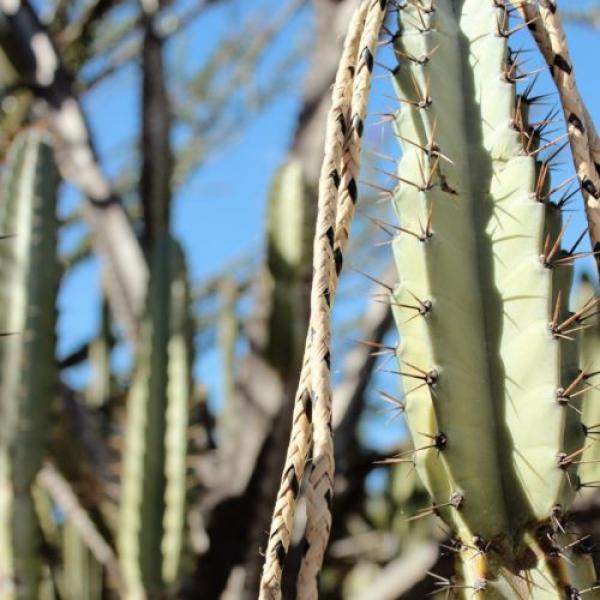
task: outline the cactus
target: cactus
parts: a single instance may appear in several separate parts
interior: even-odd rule
[[[600,390],[597,386],[597,382],[590,381],[588,391],[583,395],[582,406],[582,422],[589,436],[585,450],[581,456],[581,463],[578,470],[578,476],[582,482],[600,482],[600,445],[593,442],[598,439],[598,434],[600,423]],[[581,332],[580,349],[580,363],[584,371],[588,373],[595,373],[600,371],[600,320],[597,315],[593,315],[588,322],[589,327]],[[580,281],[576,291],[576,303],[575,310],[580,310],[598,295],[597,290],[585,275]],[[594,490],[590,489],[581,490],[588,495]]]
[[[106,404],[110,397],[113,380],[110,365],[112,341],[111,338],[109,309],[107,300],[103,300],[102,304],[101,325],[97,337],[89,344],[89,358],[92,371],[90,379],[85,393],[86,397],[86,404],[90,407],[98,409]]]
[[[55,339],[55,301],[59,275],[56,253],[57,235],[56,200],[58,177],[50,146],[44,132],[28,129],[17,136],[8,154],[0,202],[0,232],[7,237],[0,241],[0,331],[5,335],[0,340],[0,408],[2,415],[0,435],[0,578],[3,582],[2,598],[36,598],[40,579],[41,560],[40,553],[41,541],[31,491],[34,479],[41,466],[45,442],[46,421],[55,390],[57,374],[53,358]]]
[[[182,547],[185,515],[186,469],[188,406],[191,390],[191,330],[188,314],[188,291],[181,251],[170,235],[163,235],[155,241],[151,259],[151,282],[149,287],[146,316],[142,324],[134,375],[128,400],[118,546],[129,598],[141,598],[161,593],[166,585],[173,584],[177,575]]]
[[[301,361],[308,318],[307,300],[308,296],[308,283],[311,273],[312,239],[314,232],[314,224],[311,219],[311,209],[302,166],[297,160],[291,159],[276,174],[269,197],[267,213],[267,285],[270,289],[269,339],[266,352],[271,363],[283,372],[291,368],[296,371]]]
[[[398,168],[399,187],[392,202],[401,224],[392,244],[400,278],[391,302],[401,338],[397,353],[406,399],[406,415],[416,450],[398,460],[413,460],[433,500],[435,509],[456,536],[459,582],[455,590],[470,598],[573,598],[577,590],[588,590],[595,582],[588,569],[589,558],[574,554],[565,560],[556,553],[561,540],[555,535],[576,491],[573,454],[586,444],[575,409],[580,398],[571,397],[578,375],[576,330],[592,304],[573,316],[567,311],[572,256],[561,249],[561,211],[549,198],[549,162],[540,160],[539,130],[526,121],[531,110],[528,94],[516,94],[517,59],[507,46],[509,9],[495,0],[440,0],[405,4],[398,12],[400,30],[394,41],[399,64],[394,74],[402,107],[395,121],[403,152]],[[597,597],[598,592],[588,591],[585,598]]]
[[[102,568],[85,545],[81,538],[80,533],[71,523],[66,522],[62,530],[62,546],[64,567],[63,572],[63,597],[70,600],[101,600],[103,591]]]

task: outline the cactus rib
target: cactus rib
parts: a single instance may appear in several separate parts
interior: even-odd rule
[[[188,418],[188,406],[191,390],[191,340],[185,332],[190,330],[187,312],[188,291],[185,279],[180,248],[170,236],[165,234],[155,240],[151,260],[151,274],[146,315],[142,323],[134,376],[128,400],[119,532],[118,537],[119,554],[128,598],[141,598],[164,592],[165,587],[173,584],[178,573],[183,541],[186,463],[186,433]]]

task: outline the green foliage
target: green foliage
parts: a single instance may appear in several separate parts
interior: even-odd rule
[[[439,513],[462,544],[460,570],[469,598],[562,598],[568,586],[584,590],[594,582],[579,564],[590,560],[576,556],[563,563],[552,554],[558,541],[552,537],[552,526],[568,508],[576,492],[565,471],[575,474],[569,459],[559,466],[558,456],[569,456],[585,444],[576,411],[578,402],[559,395],[578,375],[576,335],[567,307],[570,287],[569,257],[560,249],[561,213],[548,199],[548,165],[538,159],[535,131],[527,125],[528,99],[515,93],[515,71],[505,35],[500,35],[506,15],[494,2],[439,0],[431,12],[411,3],[398,13],[401,31],[395,46],[401,63],[395,80],[403,106],[395,122],[404,152],[398,170],[401,183],[393,202],[403,229],[392,242],[401,282],[394,292],[394,312],[401,338],[398,355],[406,397],[406,415],[415,445],[414,461]]]
[[[34,130],[26,130],[18,135],[10,149],[5,170],[0,201],[0,231],[5,238],[0,241],[0,343],[0,409],[2,413],[0,434],[0,579],[10,588],[6,598],[36,598],[41,572],[41,540],[31,489],[36,475],[42,464],[46,438],[46,423],[56,390],[57,375],[54,357],[55,331],[55,303],[59,272],[56,256],[57,233],[56,200],[58,177],[51,148],[44,133]]]

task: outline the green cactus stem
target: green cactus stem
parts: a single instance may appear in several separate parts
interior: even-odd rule
[[[118,542],[123,574],[129,598],[151,597],[162,592],[177,579],[182,548],[185,517],[187,432],[189,402],[191,391],[191,329],[188,315],[189,297],[181,250],[170,236],[164,235],[155,241],[151,259],[151,277],[145,318],[142,323],[134,375],[128,400]]]
[[[405,4],[398,12],[400,30],[394,42],[399,65],[394,74],[402,107],[395,122],[403,153],[398,169],[399,184],[393,202],[401,227],[392,244],[400,279],[392,300],[400,338],[398,357],[406,399],[406,414],[416,451],[399,458],[414,461],[438,512],[460,542],[458,593],[470,598],[564,598],[568,589],[587,589],[594,581],[578,581],[578,567],[553,557],[557,543],[551,524],[567,509],[577,488],[568,482],[575,472],[569,457],[583,446],[584,439],[577,415],[561,392],[578,376],[576,329],[580,316],[569,314],[570,258],[561,248],[561,212],[549,199],[548,163],[540,159],[539,132],[527,123],[530,99],[516,93],[517,61],[507,45],[509,9],[496,0],[440,0]]]
[[[578,458],[581,462],[578,468],[578,474],[581,485],[592,484],[600,481],[600,444],[596,443],[600,434],[600,393],[598,372],[600,374],[600,320],[597,314],[593,314],[586,321],[587,327],[581,331],[580,348],[580,361],[583,377],[582,388],[587,390],[582,395],[581,409],[582,413],[581,417],[586,437],[585,451]],[[598,291],[585,275],[580,281],[576,291],[576,303],[575,310],[580,311],[598,298]],[[588,496],[592,494],[595,488],[584,487],[582,491],[584,495]]]
[[[267,263],[266,286],[269,292],[270,305],[269,326],[269,338],[266,348],[267,357],[271,364],[284,373],[290,369],[297,370],[301,361],[308,319],[307,298],[311,273],[312,241],[315,226],[311,219],[310,196],[306,188],[302,166],[298,160],[290,159],[277,173],[272,186],[268,202],[267,217]]]
[[[3,583],[3,598],[36,598],[40,584],[41,564],[40,554],[41,540],[31,489],[43,457],[49,408],[56,390],[57,374],[54,356],[56,312],[55,304],[59,273],[56,257],[57,233],[56,204],[58,176],[53,157],[53,151],[45,134],[36,130],[27,130],[17,136],[8,154],[0,201],[0,232],[7,237],[0,242],[0,332],[7,334],[0,339],[0,408],[2,415],[0,431],[0,579]]]

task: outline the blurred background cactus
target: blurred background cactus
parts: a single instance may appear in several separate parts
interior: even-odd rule
[[[43,4],[19,0],[0,5],[0,600],[202,599],[249,600],[257,597],[272,512],[284,462],[309,318],[313,241],[327,109],[348,22],[359,0],[172,0],[57,0]],[[583,599],[593,598],[600,501],[600,415],[597,276],[553,82],[516,10],[498,18],[501,2],[402,0],[390,2],[377,56],[360,185],[360,200],[336,300],[333,334],[333,421],[336,467],[331,538],[320,580],[321,599],[420,600],[435,592],[444,597],[527,598],[507,572],[527,571],[536,552],[544,571],[530,579],[551,598],[568,598],[555,554],[568,557],[566,571]],[[574,62],[592,116],[600,117],[600,101],[588,87],[596,68],[589,51],[600,43],[593,27],[598,3],[562,0]],[[283,598],[293,598],[303,547],[303,488],[284,573]],[[524,386],[532,409],[527,421],[515,412],[513,401]],[[563,395],[545,413],[539,408],[543,394],[563,388]],[[491,43],[477,45],[478,36],[497,31]],[[502,549],[487,564],[488,542]],[[532,323],[524,337],[510,336],[525,323]],[[494,584],[477,590],[477,573]],[[522,257],[543,255],[548,268]]]

